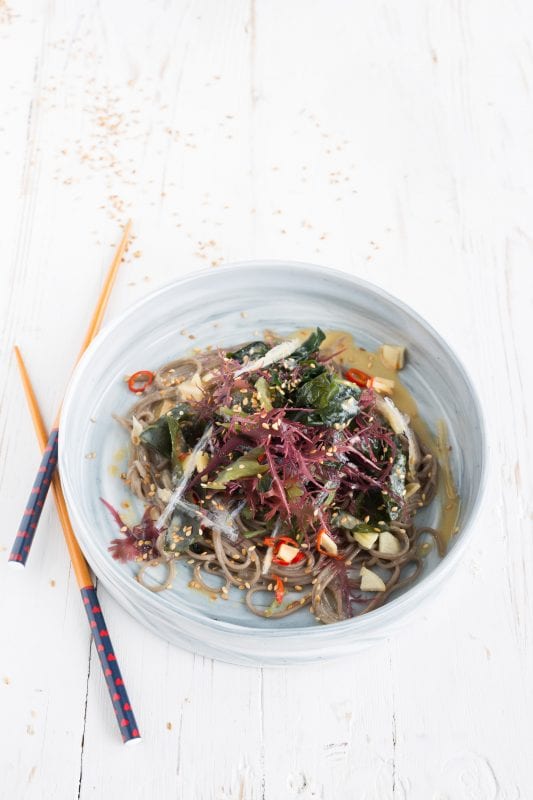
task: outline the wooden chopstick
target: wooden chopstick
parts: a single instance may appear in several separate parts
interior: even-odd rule
[[[43,456],[9,557],[10,562],[17,565],[25,566],[33,542],[40,517],[57,463],[58,439],[58,425],[61,406],[57,413],[55,421],[43,450]],[[100,328],[116,276],[129,241],[131,226],[131,219],[126,225],[120,242],[116,250],[101,291],[79,354],[76,360],[76,364]]]
[[[128,244],[130,236],[132,221],[129,219],[124,229],[123,235],[115,253],[99,297],[77,359],[79,360],[93,339],[99,331],[111,293],[115,279]]]
[[[78,585],[80,589],[92,636],[94,640],[114,710],[124,743],[132,741],[140,741],[140,735],[124,684],[99,603],[88,565],[78,544],[71,524],[57,469],[51,477],[52,487],[58,514]],[[19,348],[15,346],[14,350],[24,390],[40,448],[44,451],[48,442],[47,432],[31,382]]]

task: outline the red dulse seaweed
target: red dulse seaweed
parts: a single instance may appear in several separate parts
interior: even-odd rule
[[[110,512],[118,526],[123,538],[113,539],[108,549],[114,558],[122,562],[138,559],[147,560],[157,557],[158,553],[155,544],[160,532],[156,527],[152,517],[152,510],[150,506],[146,509],[140,522],[131,528],[127,526],[112,505],[101,497],[101,501]]]

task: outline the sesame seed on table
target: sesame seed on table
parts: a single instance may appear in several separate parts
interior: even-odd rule
[[[533,390],[533,369],[529,346],[533,303],[533,158],[532,62],[533,18],[527,0],[437,4],[328,0],[197,2],[150,0],[93,4],[0,0],[0,206],[2,210],[0,288],[0,492],[3,514],[0,557],[0,799],[179,798],[183,800],[437,799],[491,800],[533,797],[533,778],[527,761],[531,747],[533,630],[532,437],[529,409]],[[228,262],[266,257],[323,263],[373,282],[415,307],[460,355],[484,402],[493,468],[472,546],[442,592],[391,638],[345,661],[275,669],[233,667],[171,646],[134,621],[102,588],[98,593],[144,741],[134,752],[122,747],[79,599],[53,503],[46,504],[28,565],[22,574],[7,569],[9,549],[39,456],[10,349],[16,341],[24,353],[48,425],[54,417],[122,225],[131,215],[134,233],[105,316],[109,321],[154,289],[198,269],[223,271]],[[196,332],[182,327],[177,314],[176,335],[193,348]],[[237,562],[251,557],[254,545],[231,557]],[[315,614],[307,594],[295,600]],[[225,585],[216,601],[233,602]],[[98,452],[79,452],[92,465]]]

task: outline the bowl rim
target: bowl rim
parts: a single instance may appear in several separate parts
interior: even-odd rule
[[[429,333],[459,370],[471,396],[475,416],[478,420],[481,457],[478,487],[469,511],[469,515],[453,547],[427,575],[401,595],[369,613],[337,622],[333,625],[299,626],[288,628],[261,628],[208,617],[193,606],[174,608],[173,613],[177,616],[219,632],[243,636],[262,636],[269,639],[286,639],[294,636],[317,639],[327,639],[342,631],[355,635],[382,628],[389,622],[409,611],[433,589],[439,588],[447,575],[460,560],[472,537],[486,487],[488,451],[484,411],[477,392],[460,358],[434,327],[409,305],[375,284],[339,269],[308,262],[280,259],[255,259],[231,262],[221,268],[220,272],[237,274],[245,270],[272,267],[300,270],[351,284],[351,288],[363,290],[400,309]],[[59,429],[65,428],[79,387],[82,383],[84,370],[90,365],[93,355],[127,319],[158,297],[177,287],[199,282],[214,275],[212,267],[188,272],[178,279],[170,280],[132,304],[104,327],[91,343],[75,367],[67,387],[61,411]],[[68,468],[67,448],[59,436],[59,463],[62,483],[70,515],[76,529],[82,530],[89,541],[90,523],[78,509]],[[157,611],[162,611],[158,598],[128,577],[131,587],[130,601],[138,594],[141,603],[147,603]],[[96,561],[81,541],[80,546],[91,566]],[[119,582],[112,585],[119,592],[121,576]]]

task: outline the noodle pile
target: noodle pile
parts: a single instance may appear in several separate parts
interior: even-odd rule
[[[255,417],[267,419],[257,428],[273,426],[305,412],[299,408],[287,415],[281,404],[281,391],[274,408],[245,408],[247,388],[235,399],[235,375],[240,364],[223,350],[173,361],[156,370],[153,381],[125,418],[116,418],[131,434],[131,455],[125,479],[132,492],[147,505],[142,524],[131,529],[124,525],[117,513],[110,508],[125,539],[115,541],[111,549],[115,558],[140,561],[138,581],[154,592],[170,587],[176,575],[176,561],[185,561],[192,571],[190,586],[225,600],[233,586],[241,590],[248,609],[256,615],[277,620],[307,607],[319,622],[328,624],[369,612],[384,604],[393,593],[415,581],[423,566],[424,540],[438,535],[434,529],[415,527],[415,513],[434,499],[439,471],[435,456],[424,447],[410,428],[407,435],[395,433],[375,409],[371,390],[363,389],[360,401],[365,412],[354,437],[354,424],[330,426],[331,441],[340,443],[324,452],[339,462],[322,468],[329,471],[321,494],[311,480],[300,479],[295,517],[286,514],[280,493],[295,494],[293,482],[265,491],[271,505],[253,504],[266,473],[271,479],[281,468],[281,456],[274,465],[264,455],[259,473],[217,489],[217,474],[243,450],[223,451],[233,432],[240,435]],[[148,444],[142,434],[182,403],[188,403],[204,426],[215,423],[215,431],[198,459],[190,439],[183,461],[193,452],[197,468],[184,495],[185,503],[176,507],[174,522],[179,535],[172,534],[172,524],[159,528],[156,523],[178,482],[181,466]],[[359,436],[377,424],[388,454],[418,450],[417,462],[396,507],[390,502],[367,511],[365,498],[378,495],[378,466],[390,482],[391,467],[385,468],[371,449],[360,449],[354,456],[348,447],[358,447]],[[330,355],[319,356],[316,351],[304,362],[317,372],[325,365],[326,375],[346,383],[341,368]],[[319,437],[324,426],[294,423],[295,435]],[[284,538],[299,555],[288,563],[276,555]],[[363,589],[365,574],[383,582],[381,589]],[[162,564],[166,570],[164,579],[155,582],[148,571]],[[259,366],[252,374],[272,381],[272,368]],[[320,536],[325,530],[327,543],[337,551],[333,554],[320,547]],[[382,546],[384,533],[392,534],[393,551]],[[198,509],[197,517],[188,515],[187,507]],[[367,534],[369,546],[363,546],[361,532]],[[231,537],[223,531],[230,526],[236,532]],[[210,520],[210,526],[202,525],[202,515]],[[216,520],[224,518],[226,525],[217,527]],[[128,539],[130,550],[119,549]],[[282,367],[292,363],[289,357],[281,362]],[[343,513],[350,523],[343,528]],[[273,502],[280,502],[275,514]]]

